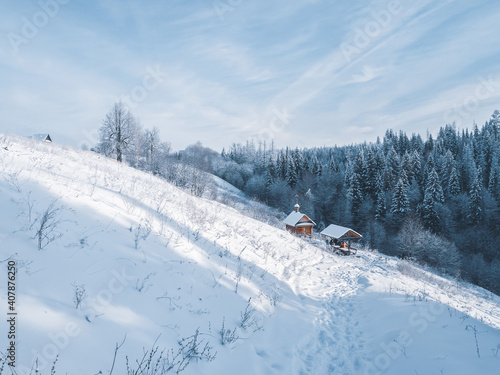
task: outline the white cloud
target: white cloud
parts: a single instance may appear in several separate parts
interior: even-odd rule
[[[353,74],[352,77],[352,83],[361,83],[370,81],[378,77],[383,73],[384,69],[382,68],[376,68],[366,65],[364,65],[361,74]]]
[[[10,55],[7,39],[0,41],[2,119],[0,131],[24,132],[50,128],[75,146],[87,133],[95,130],[114,99],[130,93],[144,78],[146,68],[157,64],[168,73],[167,78],[133,109],[147,127],[159,126],[164,137],[179,149],[200,139],[207,146],[221,148],[235,141],[243,141],[268,127],[273,111],[287,109],[292,117],[285,130],[274,134],[280,141],[312,146],[326,142],[347,143],[381,136],[389,126],[424,132],[427,127],[443,124],[446,111],[462,103],[476,88],[478,76],[498,73],[500,66],[500,29],[497,22],[500,5],[495,1],[461,2],[446,0],[416,2],[401,0],[401,11],[362,47],[354,45],[356,36],[387,4],[368,0],[363,4],[317,1],[244,2],[222,21],[208,2],[186,1],[136,3],[107,0],[103,5],[70,3],[15,56]],[[32,14],[34,8],[10,6],[0,16],[3,34],[20,28],[21,17]],[[499,98],[496,93],[478,103],[478,108],[461,116],[464,126],[475,120],[482,122],[492,111]],[[347,59],[341,43],[349,43],[358,49]],[[304,137],[301,129],[310,128],[312,123],[315,130]],[[326,138],[334,126],[336,137]]]

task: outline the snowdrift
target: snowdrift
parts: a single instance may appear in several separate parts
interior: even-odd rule
[[[368,251],[359,251],[357,257],[339,257],[215,201],[194,197],[158,178],[138,171],[96,154],[9,136],[0,136],[0,193],[1,309],[8,313],[7,265],[16,262],[15,295],[16,318],[15,333],[15,369],[18,374],[50,374],[52,366],[60,374],[159,374],[164,373],[209,374],[497,374],[500,367],[500,298],[477,287],[443,278],[406,263]],[[9,354],[7,314],[3,316],[0,337],[2,355]]]

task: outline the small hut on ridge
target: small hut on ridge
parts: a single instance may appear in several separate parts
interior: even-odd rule
[[[285,225],[287,230],[292,233],[299,235],[306,236],[312,236],[313,232],[313,227],[317,224],[306,215],[300,212],[300,207],[298,203],[294,207],[294,211],[291,212],[283,222]]]

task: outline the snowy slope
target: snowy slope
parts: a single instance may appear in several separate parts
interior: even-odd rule
[[[270,207],[251,198],[241,190],[215,175],[210,176],[218,188],[217,201],[236,209],[236,210],[245,215],[267,223],[276,227],[282,227],[282,222],[286,215],[276,209]]]
[[[495,374],[500,367],[500,298],[476,287],[439,277],[397,260],[366,251],[358,252],[359,257],[339,257],[294,237],[284,231],[256,221],[221,203],[193,197],[163,181],[92,153],[0,135],[0,259],[2,263],[0,304],[7,310],[7,261],[15,260],[17,267],[17,372],[26,375],[37,357],[41,374],[48,374],[57,355],[56,373],[85,374],[126,374],[126,357],[132,369],[152,347],[159,347],[153,358],[172,359],[198,330],[198,348],[190,351],[186,344],[174,361],[173,373],[189,361],[182,374]],[[60,220],[48,236],[55,240],[38,251],[35,236],[42,214],[49,207],[57,209],[53,219]],[[84,286],[86,297],[77,309],[74,300],[76,286]],[[5,314],[0,329],[1,348],[6,348],[7,327]],[[224,345],[221,338],[221,328],[224,321]],[[115,348],[123,341],[114,360]]]

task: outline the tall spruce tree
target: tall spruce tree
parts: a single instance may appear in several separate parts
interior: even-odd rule
[[[456,168],[452,167],[449,178],[448,177],[447,193],[449,197],[454,197],[460,194],[460,185],[458,173]]]
[[[403,180],[399,179],[395,189],[391,207],[391,212],[397,216],[399,220],[402,220],[410,210],[410,206],[408,197],[407,192],[407,187]]]
[[[330,170],[334,172],[338,172],[338,167],[336,161],[335,163],[335,158],[332,156],[330,159],[329,166]]]
[[[376,200],[377,190],[376,181],[377,171],[377,164],[375,159],[375,155],[372,148],[368,148],[367,155],[365,159],[365,164],[363,168],[363,174],[362,178],[364,179],[365,183],[365,188],[366,194]]]
[[[424,199],[420,209],[420,212],[424,226],[434,232],[439,232],[440,226],[440,219],[436,210],[436,204],[437,202],[433,193],[429,188],[425,193]]]
[[[376,205],[375,218],[378,221],[382,221],[385,215],[386,211],[385,194],[382,190],[378,190],[377,195]]]
[[[295,163],[293,158],[288,158],[288,161],[286,171],[286,180],[289,186],[294,188],[298,181],[297,169],[296,168]]]
[[[360,210],[362,205],[363,199],[363,195],[361,185],[361,178],[357,172],[352,172],[350,184],[348,191],[348,200],[350,212],[353,220],[353,224],[359,224],[361,214]]]
[[[444,203],[444,195],[442,187],[440,182],[439,177],[435,169],[431,169],[428,173],[425,194],[426,195],[429,194],[432,196],[433,201],[441,203]]]
[[[421,159],[419,152],[415,149],[412,153],[411,167],[412,171],[413,177],[417,182],[420,186],[422,186],[423,180],[422,174]]]
[[[389,182],[389,186],[393,186],[397,183],[398,179],[400,160],[399,156],[396,152],[394,148],[395,147],[391,147],[388,154],[387,153],[386,166],[388,174],[388,176],[387,177],[391,180],[387,182]]]
[[[488,184],[488,190],[491,194],[492,196],[498,200],[500,200],[500,164],[497,151],[492,155],[494,155],[492,164],[490,170],[490,174]]]
[[[469,192],[469,209],[468,218],[471,224],[475,225],[479,224],[481,220],[483,215],[482,208],[482,192],[479,174],[477,173],[472,184],[472,186]]]

